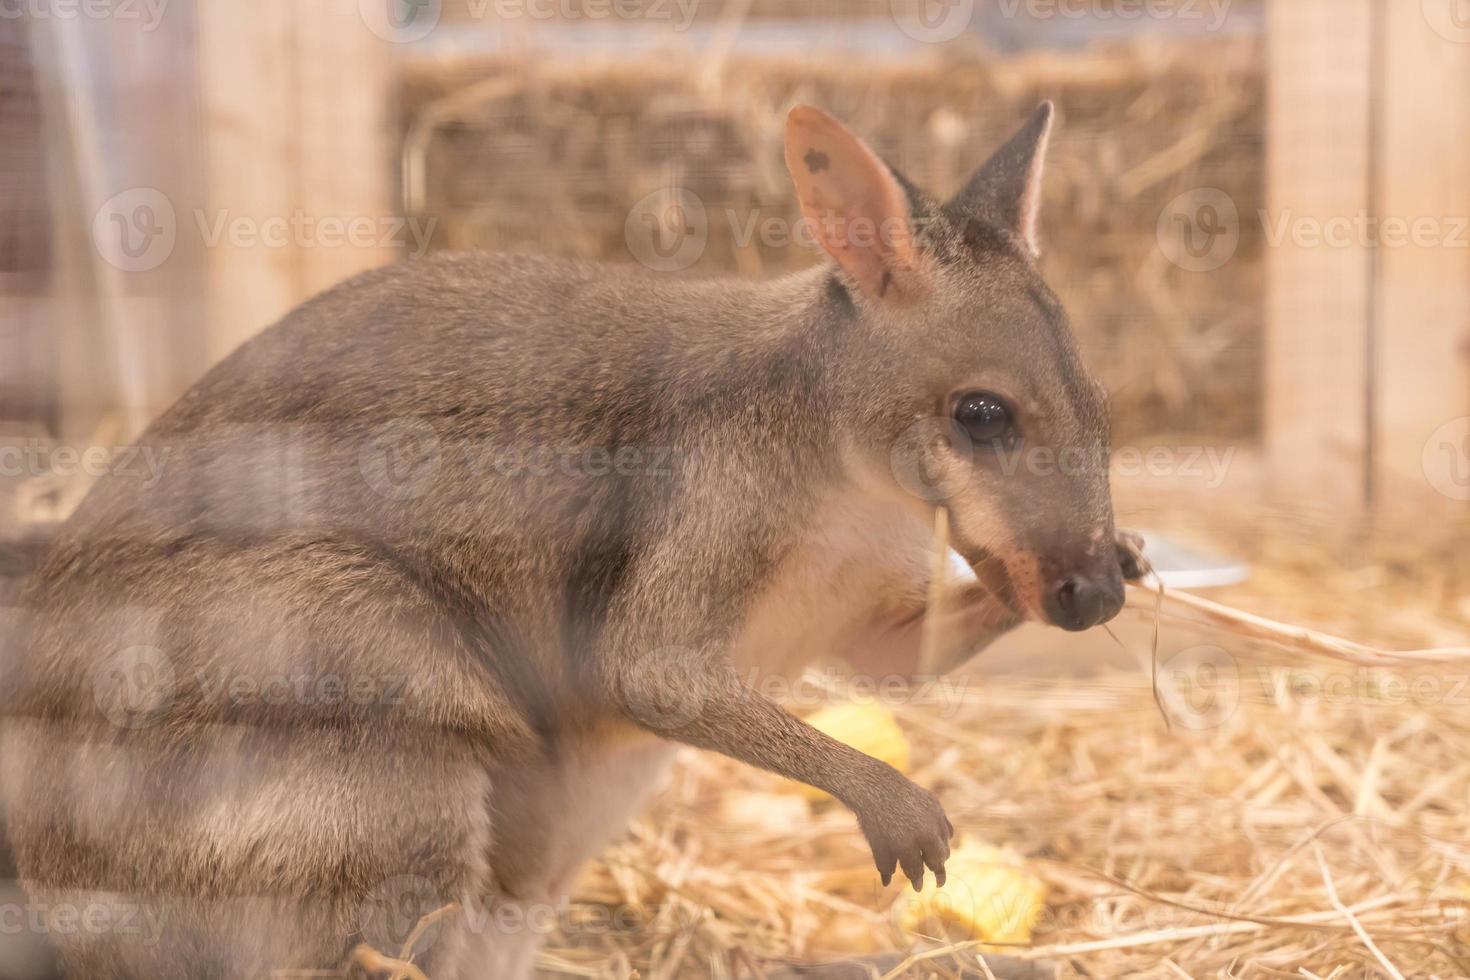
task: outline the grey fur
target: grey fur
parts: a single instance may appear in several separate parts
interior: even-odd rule
[[[540,936],[488,923],[496,909],[558,903],[580,861],[597,850],[648,790],[673,741],[708,748],[826,789],[854,810],[884,874],[941,871],[952,828],[935,798],[887,766],[820,734],[745,684],[733,655],[780,588],[847,590],[803,572],[817,525],[843,494],[861,497],[922,555],[933,500],[905,495],[894,476],[907,435],[947,413],[946,399],[977,379],[1014,386],[1036,443],[1106,453],[1106,404],[1084,371],[1062,313],[1013,230],[955,202],[943,207],[911,190],[931,287],[924,302],[897,307],[864,296],[831,266],[764,283],[686,280],[598,264],[475,254],[449,255],[363,274],[304,304],[218,364],[140,438],[169,461],[155,486],[121,474],[102,479],[69,521],[20,599],[27,626],[6,684],[0,789],[21,872],[36,904],[146,908],[157,932],[54,933],[74,976],[169,978],[261,976],[272,970],[339,968],[355,942],[401,940],[404,922],[454,899],[468,910],[437,925],[416,959],[435,977],[522,977]],[[1024,555],[1039,570],[1106,564],[1096,538],[1113,534],[1104,465],[1053,477],[969,462],[957,487],[953,454],[934,459],[965,555],[982,570]],[[859,600],[912,615],[926,583],[898,565]],[[1003,578],[1004,608],[966,643],[978,646],[1031,609],[1014,574]],[[805,651],[780,653],[779,670],[796,671]],[[398,932],[382,930],[381,909],[398,915]]]

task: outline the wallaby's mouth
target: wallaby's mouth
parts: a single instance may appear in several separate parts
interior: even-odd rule
[[[1027,610],[1020,597],[1004,560],[995,554],[981,549],[962,556],[975,580],[978,592],[1019,618],[1025,618]]]

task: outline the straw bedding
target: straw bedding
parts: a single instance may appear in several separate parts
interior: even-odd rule
[[[1220,648],[1207,659],[1220,670],[1162,671],[1163,713],[1151,692],[1146,649],[1135,649],[1139,670],[1109,668],[1092,676],[1004,676],[967,672],[958,708],[891,702],[913,744],[914,778],[937,791],[960,831],[1017,850],[1050,889],[1031,947],[1006,952],[1050,963],[1061,977],[1470,978],[1470,663],[1387,670],[1274,651],[1214,629],[1171,629],[1165,633],[1163,658],[1195,644]],[[852,817],[840,808],[814,805],[782,781],[708,754],[683,756],[669,786],[623,841],[589,869],[540,963],[545,975],[679,978],[774,975],[784,963],[934,946],[899,929],[899,887],[881,890]],[[1212,522],[1255,562],[1272,561],[1256,583],[1226,591],[1228,602],[1385,644],[1440,645],[1470,638],[1464,526],[1440,545],[1459,555],[1405,564],[1409,546],[1401,534],[1366,543],[1318,528],[1314,547],[1260,533],[1261,517],[1213,515]],[[902,976],[948,975],[928,961],[910,966]]]

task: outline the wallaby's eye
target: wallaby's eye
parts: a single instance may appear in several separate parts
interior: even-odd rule
[[[975,443],[1010,445],[1016,440],[1017,434],[1011,412],[1004,401],[994,394],[982,390],[963,394],[955,404],[954,417]]]

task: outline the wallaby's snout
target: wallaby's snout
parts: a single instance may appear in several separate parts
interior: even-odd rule
[[[1046,580],[1043,611],[1052,624],[1069,631],[1085,630],[1109,621],[1120,612],[1124,602],[1124,585],[1120,565],[1109,548],[1107,557],[1101,560],[1089,560],[1059,569]]]

